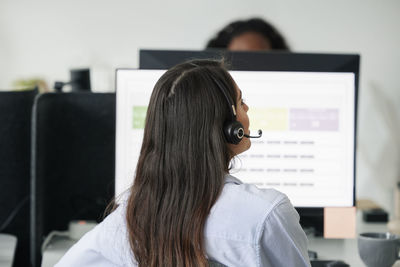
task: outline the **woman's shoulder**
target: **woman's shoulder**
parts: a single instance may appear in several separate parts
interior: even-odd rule
[[[271,188],[259,188],[253,184],[242,183],[241,181],[232,175],[228,175],[226,178],[226,182],[221,197],[231,201],[235,199],[243,204],[242,205],[254,205],[259,208],[265,213],[266,211],[271,210],[278,206],[280,203],[289,201],[285,194],[275,189]]]
[[[219,198],[211,210],[207,223],[207,233],[213,237],[224,235],[230,238],[241,237],[242,241],[254,242],[255,234],[261,231],[267,218],[274,215],[276,210],[286,205],[292,206],[286,195],[274,189],[259,189],[255,185],[242,183],[234,177],[228,175],[227,181]]]
[[[100,249],[102,254],[108,258],[113,258],[113,261],[124,263],[131,262],[132,264],[133,255],[130,248],[129,241],[129,237],[126,222],[127,200],[130,194],[126,193],[122,197],[119,206],[110,214],[105,218],[101,224],[101,228],[99,232],[98,241],[102,246]]]

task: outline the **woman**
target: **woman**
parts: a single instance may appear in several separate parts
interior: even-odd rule
[[[217,33],[215,37],[208,41],[206,48],[208,49],[212,48],[227,49],[233,51],[251,51],[274,50],[289,51],[289,47],[286,42],[283,36],[275,27],[264,20],[259,18],[253,18],[246,20],[240,20],[232,22]]]
[[[250,140],[242,135],[249,134],[248,106],[243,102],[241,92],[221,62],[206,60],[187,62],[176,66],[167,71],[155,85],[148,108],[141,151],[132,188],[121,205],[93,230],[84,236],[64,257],[56,266],[209,266],[208,261],[215,261],[231,267],[236,266],[309,266],[306,237],[299,224],[299,216],[285,195],[272,189],[264,190],[241,182],[228,174],[232,158],[250,148]]]

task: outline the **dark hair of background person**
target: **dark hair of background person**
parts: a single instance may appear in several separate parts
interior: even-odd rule
[[[232,155],[224,136],[223,125],[231,116],[226,100],[218,84],[223,87],[232,99],[232,103],[236,103],[237,95],[235,83],[220,61],[196,60],[180,64],[167,71],[157,82],[152,93],[146,117],[144,136],[134,181],[127,206],[127,222],[130,245],[139,267],[153,267],[157,266],[174,267],[208,266],[204,244],[204,227],[211,208],[221,193]]]
[[[227,49],[230,43],[234,38],[239,36],[244,33],[252,32],[260,34],[268,40],[273,50],[289,50],[289,47],[281,33],[273,26],[264,20],[260,18],[252,18],[248,20],[243,20],[235,21],[231,23],[218,32],[216,36],[207,42],[206,48],[214,48]]]

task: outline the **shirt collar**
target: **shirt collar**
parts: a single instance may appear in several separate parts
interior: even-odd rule
[[[242,184],[244,183],[237,178],[229,174],[226,174],[225,179],[225,184],[229,183],[238,184],[236,185]]]

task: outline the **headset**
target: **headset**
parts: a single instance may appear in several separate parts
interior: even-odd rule
[[[262,131],[260,128],[258,131],[258,136],[252,136],[245,134],[243,125],[238,121],[237,120],[236,115],[236,111],[235,106],[232,102],[223,86],[220,81],[215,78],[216,77],[211,76],[213,80],[217,85],[217,86],[223,94],[227,102],[231,116],[229,120],[224,123],[223,129],[224,135],[228,143],[233,144],[239,144],[243,137],[250,138],[260,138],[262,135]]]
[[[225,88],[217,78],[212,75],[210,75],[212,79],[217,86],[223,94],[225,99],[226,99],[231,116],[229,120],[224,123],[223,128],[224,135],[227,142],[231,144],[239,144],[243,137],[250,138],[260,138],[262,135],[262,131],[260,128],[258,131],[258,136],[252,136],[245,134],[243,125],[238,121],[237,122],[235,105],[234,104],[229,97],[227,92],[226,92]],[[188,63],[195,67],[199,67],[201,66],[193,62]]]

